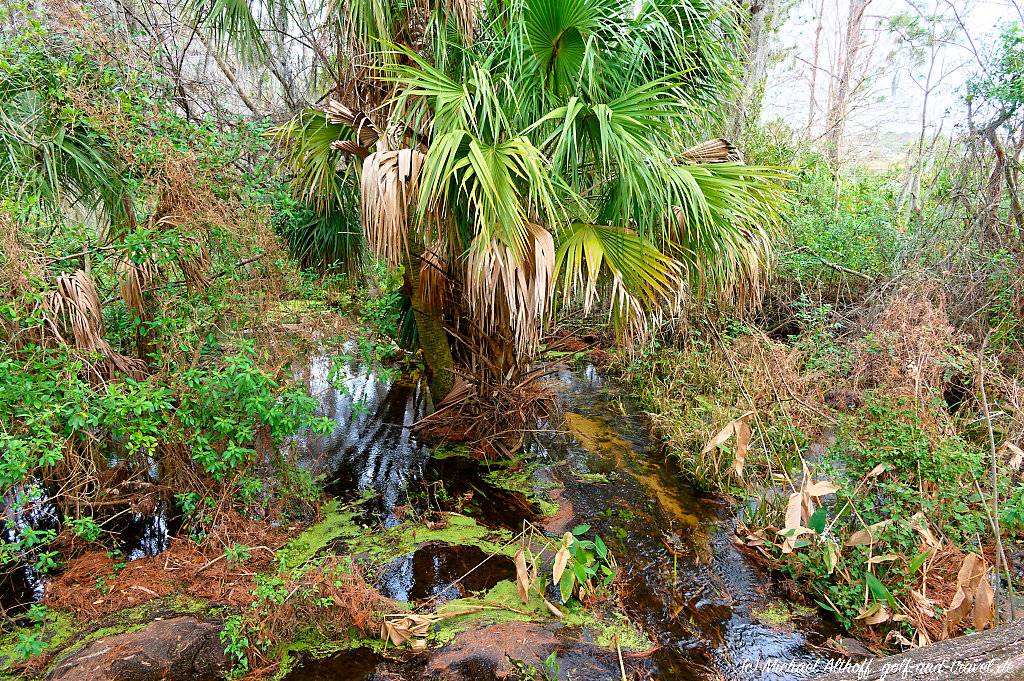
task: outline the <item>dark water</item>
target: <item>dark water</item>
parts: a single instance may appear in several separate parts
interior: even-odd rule
[[[780,679],[801,678],[798,670],[814,663],[821,653],[807,644],[819,645],[836,630],[815,614],[786,632],[759,623],[752,611],[775,599],[765,588],[769,581],[732,544],[731,510],[727,504],[680,484],[678,473],[661,456],[649,437],[647,424],[639,418],[617,385],[604,383],[591,368],[581,374],[561,374],[568,432],[563,436],[547,435],[534,444],[537,454],[559,462],[552,470],[565,485],[564,495],[572,504],[577,521],[587,521],[609,544],[626,579],[625,606],[630,616],[644,625],[662,647],[653,656],[656,678],[703,679],[713,678]],[[580,474],[604,473],[609,483],[599,484],[577,479]],[[785,673],[761,672],[767,660],[788,666]]]
[[[501,581],[515,579],[516,571],[512,561],[502,556],[490,557],[477,547],[430,544],[419,549],[413,553],[397,558],[382,568],[377,579],[377,587],[384,596],[405,602],[420,602],[428,600],[434,603],[441,603],[464,597],[473,592],[481,592],[491,588]]]
[[[129,511],[115,511],[93,518],[105,529],[108,548],[118,551],[128,561],[155,555],[168,548],[170,537],[180,531],[182,524],[181,515],[170,501],[157,501],[151,513],[136,513]],[[0,542],[14,542],[27,527],[37,531],[51,530],[59,534],[62,528],[61,512],[46,494],[27,504],[14,504],[17,491],[13,491],[4,496],[0,516],[12,518],[12,523],[0,537]],[[0,568],[0,612],[10,616],[17,616],[26,610],[32,603],[40,601],[44,597],[45,581],[31,565],[20,564]],[[10,510],[20,506],[19,511]]]

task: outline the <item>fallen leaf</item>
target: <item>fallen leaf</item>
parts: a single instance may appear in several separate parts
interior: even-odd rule
[[[973,622],[975,631],[980,631],[993,621],[994,601],[994,595],[993,588],[990,581],[987,577],[983,577],[976,592],[973,613]]]
[[[943,625],[943,637],[947,638],[955,632],[956,628],[966,615],[974,609],[975,601],[987,570],[986,563],[982,557],[974,553],[968,553],[965,557],[958,573],[957,582],[957,591],[946,610]],[[982,617],[984,608],[975,613],[975,617]],[[987,610],[992,610],[990,605]]]
[[[922,512],[918,512],[909,519],[909,525],[919,534],[926,545],[934,549],[939,547],[940,543],[936,538],[929,528],[928,523]]]
[[[895,554],[884,554],[886,555],[873,556],[868,560],[868,564],[875,564],[897,560],[899,556]]]
[[[887,464],[884,463],[880,463],[871,470],[866,476],[866,478],[872,478],[876,477],[880,475],[887,470]]]
[[[831,482],[827,481],[817,481],[807,486],[804,491],[812,497],[819,497],[834,493],[838,491],[838,487]]]
[[[553,582],[556,584],[560,582],[562,575],[568,563],[570,556],[568,546],[572,541],[572,534],[567,532],[563,540],[562,547],[556,553],[553,564]]]
[[[736,440],[736,449],[733,468],[738,477],[743,478],[743,468],[751,436],[751,430],[747,421],[754,413],[749,411],[730,422],[711,438],[707,442],[701,453],[705,455],[735,436]]]
[[[524,549],[520,548],[515,557],[514,561],[516,569],[516,578],[517,590],[522,603],[527,603],[529,599],[529,590],[531,583],[529,572],[526,561]]]
[[[881,530],[891,522],[891,520],[884,520],[852,534],[847,540],[845,546],[871,545],[876,541]]]

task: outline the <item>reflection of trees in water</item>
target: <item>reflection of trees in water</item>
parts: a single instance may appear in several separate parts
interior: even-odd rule
[[[386,522],[395,522],[390,510],[400,501],[407,479],[418,476],[428,452],[412,437],[410,426],[424,414],[425,394],[419,383],[399,382],[389,384],[378,381],[376,375],[345,366],[334,382],[345,387],[341,391],[327,381],[331,366],[329,358],[315,358],[310,366],[309,381],[311,393],[321,402],[317,413],[334,421],[337,427],[325,436],[310,434],[301,445],[305,465],[314,471],[327,473],[329,491],[335,494],[373,489],[378,495],[371,503],[371,510],[385,517]]]

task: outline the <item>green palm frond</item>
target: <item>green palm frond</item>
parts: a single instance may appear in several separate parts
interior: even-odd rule
[[[343,202],[343,173],[339,172],[338,166],[346,155],[331,145],[340,140],[350,140],[354,137],[351,128],[339,123],[331,123],[323,111],[307,108],[285,123],[271,130],[269,134],[284,153],[284,163],[292,175],[291,185],[294,197],[322,212],[328,211],[332,205],[338,205]]]
[[[7,196],[31,196],[51,209],[60,209],[67,203],[76,203],[88,208],[101,208],[106,218],[114,222],[124,218],[126,189],[109,146],[85,124],[71,125],[60,118],[60,113],[44,104],[38,94],[30,89],[31,84],[17,84],[5,78],[0,87],[4,95],[0,102],[0,191]]]
[[[687,278],[697,292],[719,293],[734,288],[739,280],[755,278],[770,258],[787,204],[786,194],[782,183],[789,175],[777,168],[750,166],[737,163],[712,163],[710,164],[673,166],[672,173],[681,192],[675,210],[675,220],[666,236],[670,249],[683,265]]]
[[[501,143],[487,143],[467,131],[454,130],[434,140],[427,155],[420,183],[420,209],[421,221],[426,214],[462,216],[474,225],[474,233],[489,235],[483,241],[489,243],[491,236],[519,255],[526,254],[529,244],[527,221],[536,214],[548,224],[559,224],[561,207],[543,156],[526,137],[519,136]]]
[[[583,293],[585,310],[590,309],[596,299],[599,282],[603,276],[611,278],[613,293],[612,308],[634,307],[633,300],[638,301],[650,308],[658,306],[660,299],[673,297],[678,293],[680,281],[680,265],[663,253],[652,243],[641,236],[622,228],[581,222],[576,222],[563,234],[556,254],[555,279],[561,278],[560,286],[563,299],[574,293]]]
[[[587,55],[587,35],[599,30],[609,14],[609,4],[600,0],[525,0],[523,23],[532,53],[538,63],[540,73],[546,86],[552,91],[558,93],[575,91],[580,81],[585,59]]]
[[[288,6],[286,2],[275,4],[267,4],[245,0],[186,0],[186,14],[195,26],[208,32],[215,47],[223,54],[232,49],[241,60],[250,63],[267,58],[269,51],[262,32],[261,17],[267,17],[271,11],[286,11]]]

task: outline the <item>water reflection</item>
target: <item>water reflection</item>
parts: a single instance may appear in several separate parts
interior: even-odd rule
[[[319,404],[317,415],[331,419],[336,425],[326,436],[307,432],[293,443],[302,465],[315,474],[325,476],[327,493],[343,497],[371,490],[377,494],[366,508],[389,526],[398,524],[393,507],[406,502],[405,489],[410,480],[420,478],[430,452],[412,436],[411,426],[425,414],[428,400],[427,391],[421,382],[383,380],[376,372],[366,372],[354,363],[336,366],[331,356],[315,356],[301,374]]]
[[[404,602],[418,602],[429,599],[440,603],[463,597],[470,593],[487,590],[503,580],[513,580],[516,574],[514,564],[508,558],[500,556],[490,557],[477,547],[431,544],[392,561],[380,571],[376,585],[383,595]]]

